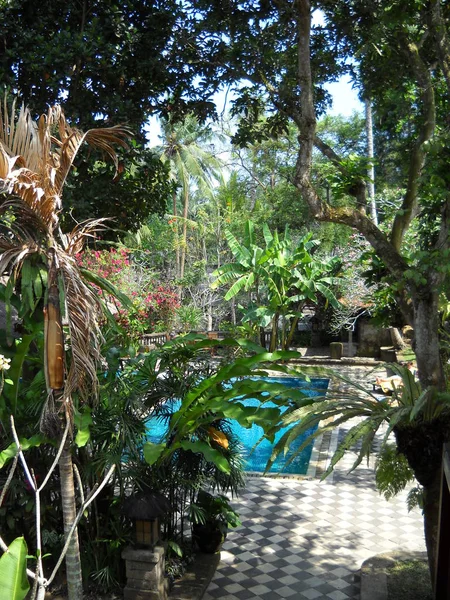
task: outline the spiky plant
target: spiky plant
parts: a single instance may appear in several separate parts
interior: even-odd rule
[[[436,519],[439,513],[436,506],[439,498],[440,472],[443,443],[448,441],[450,433],[450,393],[432,388],[424,390],[408,368],[390,364],[390,369],[401,378],[402,384],[393,391],[392,396],[381,398],[369,390],[364,383],[356,383],[330,370],[310,368],[301,372],[339,379],[342,384],[342,391],[331,392],[325,397],[315,397],[310,405],[289,408],[282,416],[280,423],[266,435],[272,437],[280,427],[292,426],[278,441],[268,464],[267,470],[279,454],[287,449],[296,438],[311,428],[317,428],[296,451],[291,459],[316,437],[356,418],[339,444],[323,477],[327,476],[348,450],[358,449],[352,469],[356,468],[371,451],[375,436],[385,424],[385,431],[381,441],[381,456],[384,452],[391,432],[395,437],[397,452],[403,455],[421,487],[427,546],[430,552],[435,546]],[[399,480],[394,487],[399,490]],[[408,478],[403,475],[405,486]],[[386,480],[383,484],[386,490]]]
[[[62,209],[62,194],[65,182],[77,153],[85,143],[101,151],[117,165],[116,146],[126,146],[125,140],[130,134],[129,130],[122,126],[90,130],[84,133],[68,124],[60,107],[53,106],[35,122],[28,108],[23,105],[17,112],[15,99],[10,110],[5,96],[0,111],[0,183],[4,191],[0,205],[0,275],[7,275],[9,295],[18,288],[25,310],[32,312],[42,307],[44,314],[45,375],[47,390],[47,400],[41,421],[41,427],[47,435],[60,439],[66,427],[70,432],[72,413],[72,397],[75,392],[82,401],[96,395],[97,383],[96,367],[99,357],[99,299],[85,281],[74,256],[82,250],[87,238],[104,226],[101,220],[87,222],[77,225],[71,233],[63,234],[60,227],[59,216]],[[65,534],[69,531],[76,513],[71,450],[71,435],[66,440],[60,463],[61,492]],[[66,557],[67,582],[70,600],[78,600],[83,597],[78,539],[75,534]]]

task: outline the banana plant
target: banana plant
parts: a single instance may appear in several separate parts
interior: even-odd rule
[[[244,311],[243,322],[256,322],[262,329],[271,323],[272,333],[270,351],[274,351],[277,345],[278,337],[281,337],[281,347],[285,351],[291,344],[298,320],[302,315],[306,301],[317,305],[319,296],[323,296],[329,304],[335,307],[339,304],[331,289],[337,284],[337,278],[332,275],[336,268],[336,259],[320,260],[313,253],[319,244],[310,234],[304,235],[294,248],[288,227],[286,227],[284,236],[280,237],[277,231],[272,233],[266,223],[263,227],[265,248],[259,247],[255,241],[253,222],[247,221],[245,228],[244,242],[240,243],[230,231],[224,232],[231,251],[236,260],[218,268],[213,274],[216,278],[212,285],[213,289],[223,285],[231,285],[225,295],[225,300],[230,300],[243,291],[248,292],[250,296],[247,307]],[[281,318],[281,336],[279,336],[279,322]],[[252,294],[257,301],[253,302]]]

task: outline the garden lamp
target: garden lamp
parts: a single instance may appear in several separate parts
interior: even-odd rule
[[[154,547],[160,539],[160,519],[164,517],[170,510],[170,505],[165,496],[158,492],[149,491],[128,497],[125,501],[123,509],[123,513],[135,523],[135,542],[137,546]]]

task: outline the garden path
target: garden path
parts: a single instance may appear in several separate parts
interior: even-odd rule
[[[241,516],[242,526],[230,532],[222,550],[220,564],[203,600],[277,600],[281,598],[296,600],[343,600],[360,598],[359,571],[362,561],[376,554],[394,550],[424,550],[423,527],[422,517],[418,508],[408,514],[405,500],[406,491],[388,502],[376,491],[374,477],[374,458],[360,466],[351,474],[347,474],[357,454],[348,453],[330,478],[323,482],[316,478],[302,480],[285,478],[249,477],[244,491],[233,504]],[[335,435],[344,436],[345,429]]]

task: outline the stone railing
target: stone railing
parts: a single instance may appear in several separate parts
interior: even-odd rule
[[[162,345],[171,339],[171,334],[167,332],[156,333],[144,334],[140,336],[139,341],[141,346],[145,348],[154,348]],[[223,339],[228,336],[225,333],[217,331],[211,331],[207,332],[198,332],[206,336],[210,339]]]
[[[158,333],[144,334],[139,338],[140,345],[147,348],[151,348],[162,345],[167,342],[170,338],[169,333],[165,332]]]

